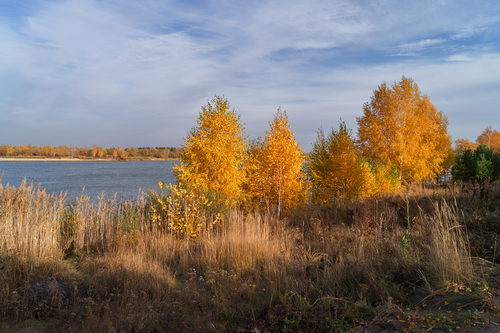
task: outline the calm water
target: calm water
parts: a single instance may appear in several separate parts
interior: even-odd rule
[[[132,200],[137,199],[140,190],[153,189],[158,191],[158,180],[166,183],[175,182],[171,169],[177,161],[64,161],[0,161],[0,176],[3,172],[2,185],[7,184],[18,187],[25,177],[28,183],[32,181],[35,185],[39,184],[50,193],[54,192],[58,194],[67,191],[67,199],[75,198],[82,193],[82,188],[85,187],[84,194],[89,196],[92,202],[97,202],[97,196],[104,192],[106,196],[113,197],[116,192],[117,197]]]

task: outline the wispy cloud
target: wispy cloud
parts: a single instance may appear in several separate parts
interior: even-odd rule
[[[424,92],[446,106],[452,128],[456,137],[474,136],[467,131],[480,131],[489,124],[479,124],[475,127],[455,125],[451,118],[461,119],[466,110],[462,107],[483,94],[475,88],[483,82],[500,88],[500,79],[482,68],[493,69],[500,50],[497,49],[500,23],[494,14],[499,5],[487,0],[488,10],[472,5],[433,2],[413,3],[387,0],[371,1],[334,1],[265,0],[240,3],[219,1],[196,3],[181,1],[95,1],[85,0],[42,1],[35,6],[23,6],[12,0],[0,12],[0,85],[4,93],[0,98],[3,119],[0,125],[0,143],[100,144],[104,146],[179,145],[189,129],[194,125],[199,110],[215,93],[224,94],[241,114],[249,136],[262,135],[278,106],[287,109],[298,138],[307,149],[314,140],[317,127],[335,127],[340,116],[352,127],[356,126],[355,117],[361,115],[362,105],[381,82],[399,80],[403,74],[414,78]],[[497,106],[499,101],[480,104],[487,112]],[[451,90],[450,86],[463,92],[458,98]]]
[[[447,40],[440,38],[436,39],[428,39],[420,40],[415,42],[402,44],[399,48],[401,49],[401,51],[400,55],[418,55],[422,51],[429,49],[429,48],[438,46],[444,43]]]
[[[451,56],[447,59],[446,59],[447,61],[458,62],[469,62],[474,60],[470,58],[470,57],[464,54],[456,54]]]

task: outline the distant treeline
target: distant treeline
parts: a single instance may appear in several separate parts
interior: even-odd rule
[[[120,147],[114,148],[103,148],[96,145],[82,148],[64,145],[55,147],[50,145],[46,146],[35,146],[28,144],[29,145],[18,146],[0,145],[0,157],[23,157],[46,158],[80,158],[84,159],[93,158],[126,159],[175,159],[180,158],[182,149],[173,147],[132,147],[124,148]]]

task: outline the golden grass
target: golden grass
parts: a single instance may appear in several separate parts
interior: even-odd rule
[[[29,258],[61,258],[62,254],[60,246],[60,238],[61,216],[63,212],[65,203],[64,194],[57,196],[53,194],[49,195],[46,191],[34,186],[33,183],[26,185],[25,179],[18,188],[7,185],[3,187],[0,183],[0,253],[7,254],[14,254]]]
[[[462,230],[464,225],[462,222],[463,214],[457,206],[456,202],[450,203],[444,201],[440,203],[434,202],[435,211],[433,215],[429,217],[429,223],[431,232],[430,253],[430,263],[443,284],[450,283],[461,283],[469,284],[473,282],[473,267],[466,236]]]
[[[347,321],[352,325],[368,319],[377,311],[399,311],[401,307],[413,305],[406,294],[424,293],[430,283],[436,288],[451,283],[469,285],[477,278],[471,258],[465,225],[470,223],[471,207],[460,206],[462,193],[458,187],[413,190],[407,193],[354,203],[348,206],[322,207],[307,205],[289,213],[281,220],[262,214],[233,210],[224,214],[216,225],[205,224],[198,239],[176,237],[151,217],[150,204],[146,198],[131,203],[101,197],[97,205],[90,204],[87,196],[81,196],[66,207],[63,194],[57,198],[24,183],[18,188],[0,186],[0,251],[0,288],[3,293],[0,302],[0,315],[22,321],[37,318],[59,318],[58,331],[144,331],[151,329],[178,331],[234,331],[243,327],[282,331],[316,331],[331,327],[338,331]],[[31,292],[30,280],[59,280],[74,292],[55,303]],[[14,291],[23,298],[14,302],[10,294]],[[34,310],[41,301],[43,311]]]

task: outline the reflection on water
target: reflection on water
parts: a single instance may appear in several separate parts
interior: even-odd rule
[[[116,193],[119,198],[134,200],[138,198],[141,190],[151,189],[158,190],[158,180],[167,183],[176,181],[170,169],[178,162],[174,161],[68,161],[0,161],[0,176],[3,172],[2,185],[19,186],[24,178],[29,182],[36,184],[40,183],[42,188],[46,189],[48,193],[53,193],[67,192],[67,199],[71,199],[81,195],[83,186],[85,189],[84,194],[89,196],[92,202],[96,202],[98,197],[104,192],[105,196],[112,197]]]

